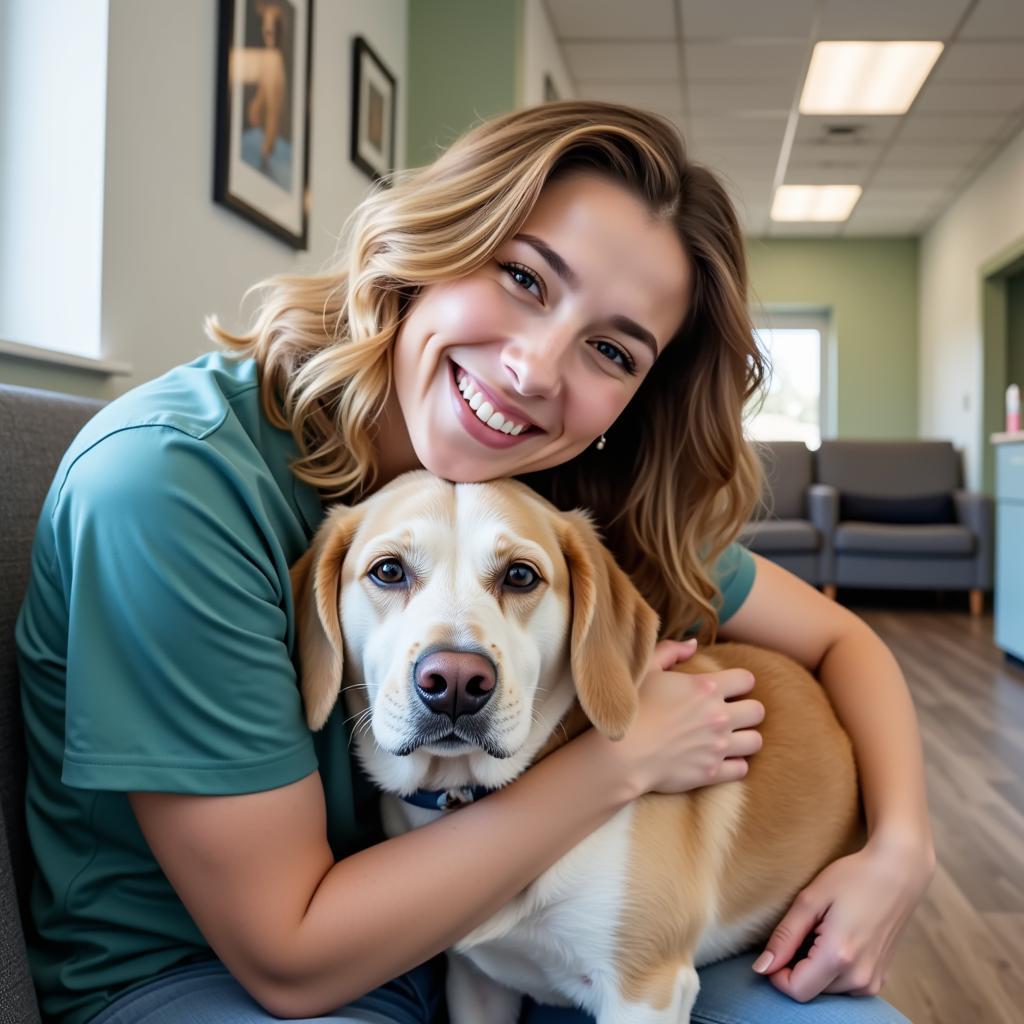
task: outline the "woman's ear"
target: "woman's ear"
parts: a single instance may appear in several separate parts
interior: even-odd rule
[[[360,510],[337,505],[328,515],[318,530],[309,549],[291,568],[290,573],[298,640],[300,687],[308,725],[313,732],[323,727],[340,693],[343,664],[343,643],[340,619],[340,585],[343,562],[361,518]]]
[[[583,709],[594,726],[612,739],[620,739],[631,725],[638,708],[637,686],[655,648],[659,618],[601,542],[589,519],[581,512],[568,512],[561,515],[560,540],[570,573],[572,612],[571,639],[571,667],[578,698]]]

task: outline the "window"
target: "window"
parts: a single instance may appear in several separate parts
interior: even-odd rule
[[[754,335],[759,347],[768,357],[770,373],[763,399],[755,398],[748,408],[746,434],[753,440],[801,440],[812,450],[818,448],[827,423],[825,412],[825,341],[828,335],[827,322],[823,315],[772,316],[766,325],[755,328]]]

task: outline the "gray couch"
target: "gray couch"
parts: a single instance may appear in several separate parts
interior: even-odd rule
[[[24,822],[25,753],[14,645],[14,624],[27,583],[32,542],[40,509],[61,457],[80,427],[100,408],[102,403],[60,395],[0,385],[0,612],[0,1024],[39,1024],[40,1017],[26,959],[24,939],[31,862]]]
[[[765,492],[761,506],[740,535],[742,543],[834,596],[838,587],[854,588],[968,590],[972,613],[980,614],[993,579],[994,506],[991,497],[963,490],[960,455],[949,441],[864,441],[828,440],[813,454],[800,442],[763,442],[755,444],[765,472]]]
[[[816,454],[815,481],[824,488],[821,499],[826,505],[832,562],[824,581],[835,586],[855,588],[969,590],[973,614],[981,613],[985,593],[993,587],[994,504],[990,496],[963,490],[961,457],[949,441],[824,441]]]

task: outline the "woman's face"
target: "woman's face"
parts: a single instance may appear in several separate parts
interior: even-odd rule
[[[380,440],[382,467],[388,476],[420,465],[441,477],[459,482],[474,482],[539,470],[571,460],[614,424],[683,320],[690,291],[690,263],[672,226],[654,220],[643,204],[621,185],[592,173],[578,172],[549,183],[519,234],[502,245],[488,264],[466,277],[424,287],[413,303],[396,339],[392,404]]]

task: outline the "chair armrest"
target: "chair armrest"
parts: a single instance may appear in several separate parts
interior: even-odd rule
[[[993,577],[994,528],[995,512],[993,497],[985,494],[958,489],[952,493],[958,523],[970,529],[977,539],[977,570],[975,586],[987,590],[991,589]]]
[[[807,492],[807,500],[808,514],[811,521],[820,532],[830,538],[839,520],[839,492],[837,488],[831,485],[816,483],[809,486]]]
[[[808,516],[820,535],[821,540],[818,559],[817,584],[833,584],[836,578],[836,569],[833,542],[834,534],[839,518],[839,490],[831,485],[815,483],[809,486],[806,493]]]

